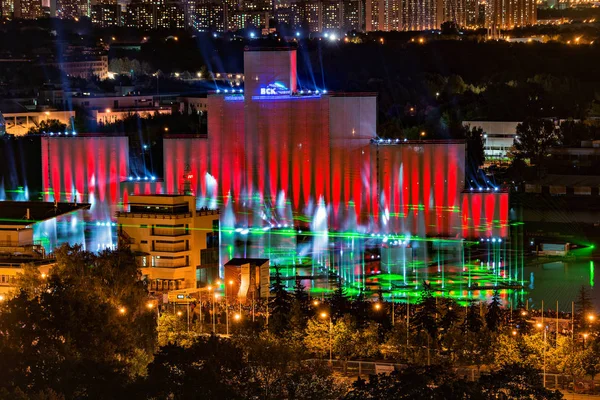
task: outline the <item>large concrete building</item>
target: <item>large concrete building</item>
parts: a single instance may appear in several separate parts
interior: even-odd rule
[[[128,210],[117,212],[117,220],[120,243],[128,246],[137,254],[144,277],[149,283],[151,291],[164,291],[186,289],[195,289],[218,279],[219,219],[219,210],[197,209],[195,196],[183,195],[138,195],[129,197]]]

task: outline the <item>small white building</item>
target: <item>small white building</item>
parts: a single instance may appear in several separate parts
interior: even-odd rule
[[[516,128],[520,121],[463,121],[463,125],[466,126],[481,128],[484,133],[484,151],[486,159],[486,163],[502,162],[507,160],[507,152],[513,145],[516,134]]]

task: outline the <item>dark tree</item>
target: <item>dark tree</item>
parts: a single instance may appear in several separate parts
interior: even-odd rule
[[[306,326],[309,316],[310,304],[308,294],[301,282],[300,278],[297,275],[296,277],[290,313],[290,327],[294,333],[302,333]]]
[[[485,317],[486,324],[488,329],[492,332],[497,332],[501,323],[502,319],[502,311],[501,306],[500,295],[498,290],[494,290],[492,298],[490,302],[487,306],[487,311]]]
[[[465,316],[464,325],[464,329],[474,333],[480,332],[484,325],[480,313],[480,303],[471,303],[467,309],[467,312]]]
[[[336,287],[331,297],[330,302],[331,310],[331,314],[334,320],[339,318],[350,311],[350,303],[345,290],[341,276],[338,275]]]
[[[45,279],[32,269],[27,270],[23,278],[27,283],[16,297],[0,304],[0,356],[4,372],[0,387],[11,388],[19,387],[32,393],[42,390],[51,389],[70,398],[85,398],[92,395],[98,398],[114,398],[130,379],[143,372],[152,355],[155,345],[155,314],[146,307],[148,293],[141,279],[134,255],[127,249],[102,252],[96,255],[83,251],[80,246],[71,247],[66,245],[55,250],[57,265]]]
[[[529,159],[530,163],[536,165],[539,169],[543,164],[545,159],[549,154],[549,148],[557,145],[561,142],[559,133],[552,120],[546,119],[526,118],[522,123],[517,125],[516,132],[516,136],[514,140],[514,156],[524,159]]]
[[[420,300],[415,313],[412,319],[413,327],[418,331],[424,331],[428,334],[430,338],[434,339],[437,337],[438,325],[437,316],[438,312],[435,298],[430,283],[423,281],[423,288],[420,294]]]
[[[594,133],[592,129],[587,125],[583,122],[577,121],[564,121],[560,126],[560,132],[564,145],[571,147],[578,147],[581,145],[581,141],[594,139]]]
[[[501,369],[482,376],[479,381],[482,391],[486,398],[497,398],[498,393],[504,393],[507,399],[528,399],[551,400],[558,400],[563,398],[562,392],[555,390],[551,390],[544,388],[541,375],[539,370],[523,364],[512,364],[505,366]]]
[[[471,399],[478,398],[479,390],[477,385],[458,378],[446,368],[438,365],[429,367],[409,367],[400,371],[395,371],[388,375],[382,374],[369,376],[368,381],[360,378],[352,384],[352,389],[343,397],[345,400],[382,399]]]
[[[304,310],[308,311],[309,307],[309,297],[304,285],[302,283],[300,278],[297,274],[296,276],[293,295],[294,300],[300,304]]]
[[[280,334],[289,328],[289,323],[290,313],[292,306],[292,297],[283,283],[281,273],[281,268],[276,265],[275,267],[275,272],[274,281],[271,288],[271,293],[273,296],[270,300],[269,306],[270,310],[269,329],[278,334]]]
[[[441,310],[442,316],[439,323],[440,330],[447,332],[456,325],[456,324],[460,319],[458,311],[459,311],[459,307],[457,303],[450,299],[446,299],[443,304]]]
[[[257,393],[258,387],[250,379],[250,372],[244,357],[244,352],[228,340],[212,336],[207,338],[199,338],[188,348],[170,345],[161,348],[155,356],[153,361],[148,367],[147,376],[136,385],[133,398],[165,398],[188,399],[198,398],[209,399],[241,399],[249,397],[251,393]]]
[[[481,128],[468,126],[463,128],[464,134],[464,138],[466,142],[466,149],[467,155],[466,159],[467,167],[467,176],[471,178],[477,176],[477,171],[485,164],[484,141],[484,136],[485,134]]]
[[[47,119],[49,120],[44,120],[39,123],[36,127],[31,127],[28,132],[28,134],[35,134],[58,133],[64,133],[67,129],[67,125],[63,123],[56,119]]]
[[[593,300],[589,292],[589,289],[582,285],[578,293],[577,299],[575,302],[575,308],[576,314],[580,329],[587,325],[587,319],[594,311],[592,300]]]
[[[444,35],[455,35],[459,34],[458,25],[453,21],[446,21],[441,24],[441,33]]]

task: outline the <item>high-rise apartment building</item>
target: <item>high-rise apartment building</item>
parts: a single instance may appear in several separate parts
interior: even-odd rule
[[[100,3],[91,6],[91,19],[93,23],[101,27],[105,27],[122,26],[124,21],[122,12],[121,5],[117,4]]]
[[[489,30],[491,35],[495,36],[499,35],[500,30],[509,29],[519,26],[533,25],[537,22],[536,5],[535,0],[490,0],[486,3],[485,22],[485,27]]]
[[[125,26],[130,28],[147,29],[152,29],[156,27],[155,5],[138,0],[134,0],[129,4],[127,5],[127,9],[125,17]]]
[[[12,18],[14,14],[14,0],[0,0],[0,9],[1,17],[0,19],[6,20],[7,19],[12,19]]]
[[[224,8],[222,3],[210,2],[212,3],[207,3],[197,4],[195,12],[190,14],[191,24],[193,28],[202,31],[212,30],[217,31],[223,31],[225,26],[224,15]]]
[[[44,16],[43,6],[41,0],[14,0],[13,7],[13,14],[14,18],[27,19],[35,19],[40,18]]]
[[[443,0],[443,14],[441,22],[450,21],[455,23],[459,26],[465,26],[467,23],[466,0]]]
[[[444,5],[443,0],[366,0],[365,7],[365,31],[386,31],[417,30],[438,29],[444,20]]]
[[[443,21],[443,0],[403,0],[402,9],[402,26],[403,30],[413,31],[435,29],[439,29]]]
[[[364,19],[364,2],[361,0],[343,0],[343,28],[345,31],[356,30],[356,31],[363,30],[365,22]]]
[[[156,22],[155,28],[162,29],[184,29],[186,26],[186,14],[182,3],[173,1],[169,1],[167,2],[161,2],[155,6]]]
[[[464,25],[468,27],[474,27],[479,26],[480,21],[480,17],[479,13],[480,11],[479,0],[465,0],[465,21]]]
[[[56,17],[63,19],[75,19],[83,16],[90,17],[91,11],[90,0],[56,0]]]
[[[321,17],[322,23],[321,30],[341,30],[343,27],[343,3],[337,0],[325,1],[321,3]]]
[[[293,19],[292,8],[288,6],[289,7],[279,7],[275,9],[274,14],[274,19],[280,23],[284,23],[289,25],[294,28]],[[294,27],[297,28],[299,27]]]

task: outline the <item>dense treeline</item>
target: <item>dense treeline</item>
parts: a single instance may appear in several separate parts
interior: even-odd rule
[[[20,278],[18,291],[0,304],[0,354],[4,373],[0,385],[0,398],[61,399],[167,398],[246,399],[382,399],[387,398],[494,399],[502,392],[509,399],[559,399],[562,394],[544,388],[540,370],[562,374],[571,382],[579,382],[584,375],[596,376],[600,365],[600,346],[590,298],[583,288],[577,303],[574,330],[553,330],[554,318],[568,315],[546,315],[546,323],[538,323],[541,313],[516,305],[502,308],[497,292],[489,303],[459,304],[432,291],[424,281],[418,302],[408,307],[362,296],[350,298],[340,283],[328,299],[312,299],[298,280],[293,291],[286,291],[277,267],[269,300],[248,304],[200,299],[191,307],[157,306],[156,299],[149,298],[144,281],[140,279],[133,254],[127,249],[92,254],[67,245],[56,250],[57,266],[46,276],[30,266]],[[350,385],[350,380],[330,371],[328,357],[347,365],[350,360],[363,359],[394,361],[405,365],[390,375],[363,377]],[[457,367],[470,369],[479,378],[472,382],[452,371]],[[212,335],[225,329],[230,329],[229,335]]]

